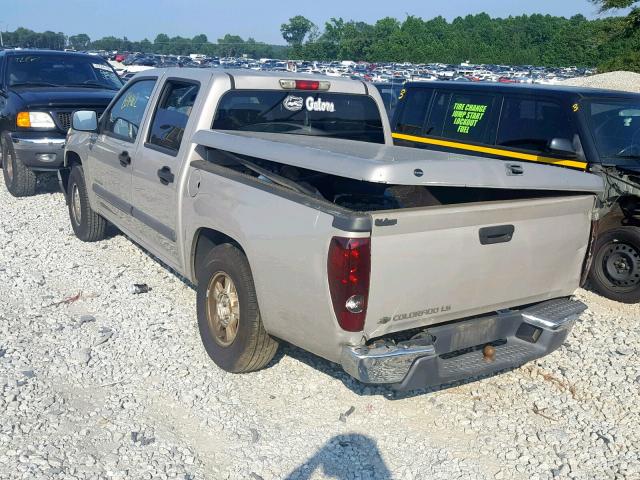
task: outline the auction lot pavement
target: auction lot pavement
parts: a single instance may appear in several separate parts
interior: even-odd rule
[[[195,319],[195,291],[119,233],[97,244],[85,244],[73,237],[64,200],[54,180],[43,182],[35,198],[13,199],[0,181],[0,479],[250,479],[457,479],[640,478],[640,306],[616,304],[583,290],[577,294],[590,308],[561,349],[541,360],[509,372],[462,385],[393,397],[384,389],[365,387],[350,379],[339,367],[287,345],[268,368],[253,374],[233,375],[218,370],[202,349]],[[147,283],[153,290],[135,296],[129,289],[133,283]]]

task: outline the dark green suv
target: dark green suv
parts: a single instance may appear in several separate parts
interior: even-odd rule
[[[605,193],[599,198],[597,232],[589,277],[592,289],[608,298],[627,303],[640,302],[640,95],[613,91],[570,87],[444,82],[406,83],[400,94],[398,106],[392,120],[393,137],[395,144],[461,154],[503,159],[518,167],[526,162],[543,162],[565,168],[579,169],[600,175],[606,183]]]

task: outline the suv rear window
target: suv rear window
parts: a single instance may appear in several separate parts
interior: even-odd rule
[[[568,109],[563,109],[559,103],[550,100],[530,99],[507,97],[504,100],[496,144],[502,146],[539,152],[547,152],[550,141],[554,138],[561,138],[573,141],[577,132],[574,126]]]
[[[292,134],[314,136],[321,136],[378,143],[384,143],[384,136],[380,112],[374,100],[370,96],[360,95],[316,92],[252,90],[238,90],[227,92],[220,101],[212,127],[214,129]]]
[[[442,136],[450,139],[476,142],[482,143],[487,141],[486,136],[495,98],[493,95],[460,93],[452,95],[445,119]]]

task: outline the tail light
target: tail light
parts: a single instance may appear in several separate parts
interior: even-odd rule
[[[328,271],[329,287],[335,314],[342,329],[352,332],[363,330],[367,307],[369,290],[371,258],[370,249],[370,238],[352,238],[334,237],[330,243],[328,258]]]
[[[320,90],[324,91],[329,90],[330,86],[330,81],[304,80],[281,79],[280,84],[283,89],[310,90]]]

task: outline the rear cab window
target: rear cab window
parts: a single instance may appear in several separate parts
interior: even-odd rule
[[[292,134],[297,135],[320,136],[384,144],[384,133],[380,110],[374,99],[366,95],[299,91],[245,90],[232,90],[223,95],[216,112],[212,129]]]

